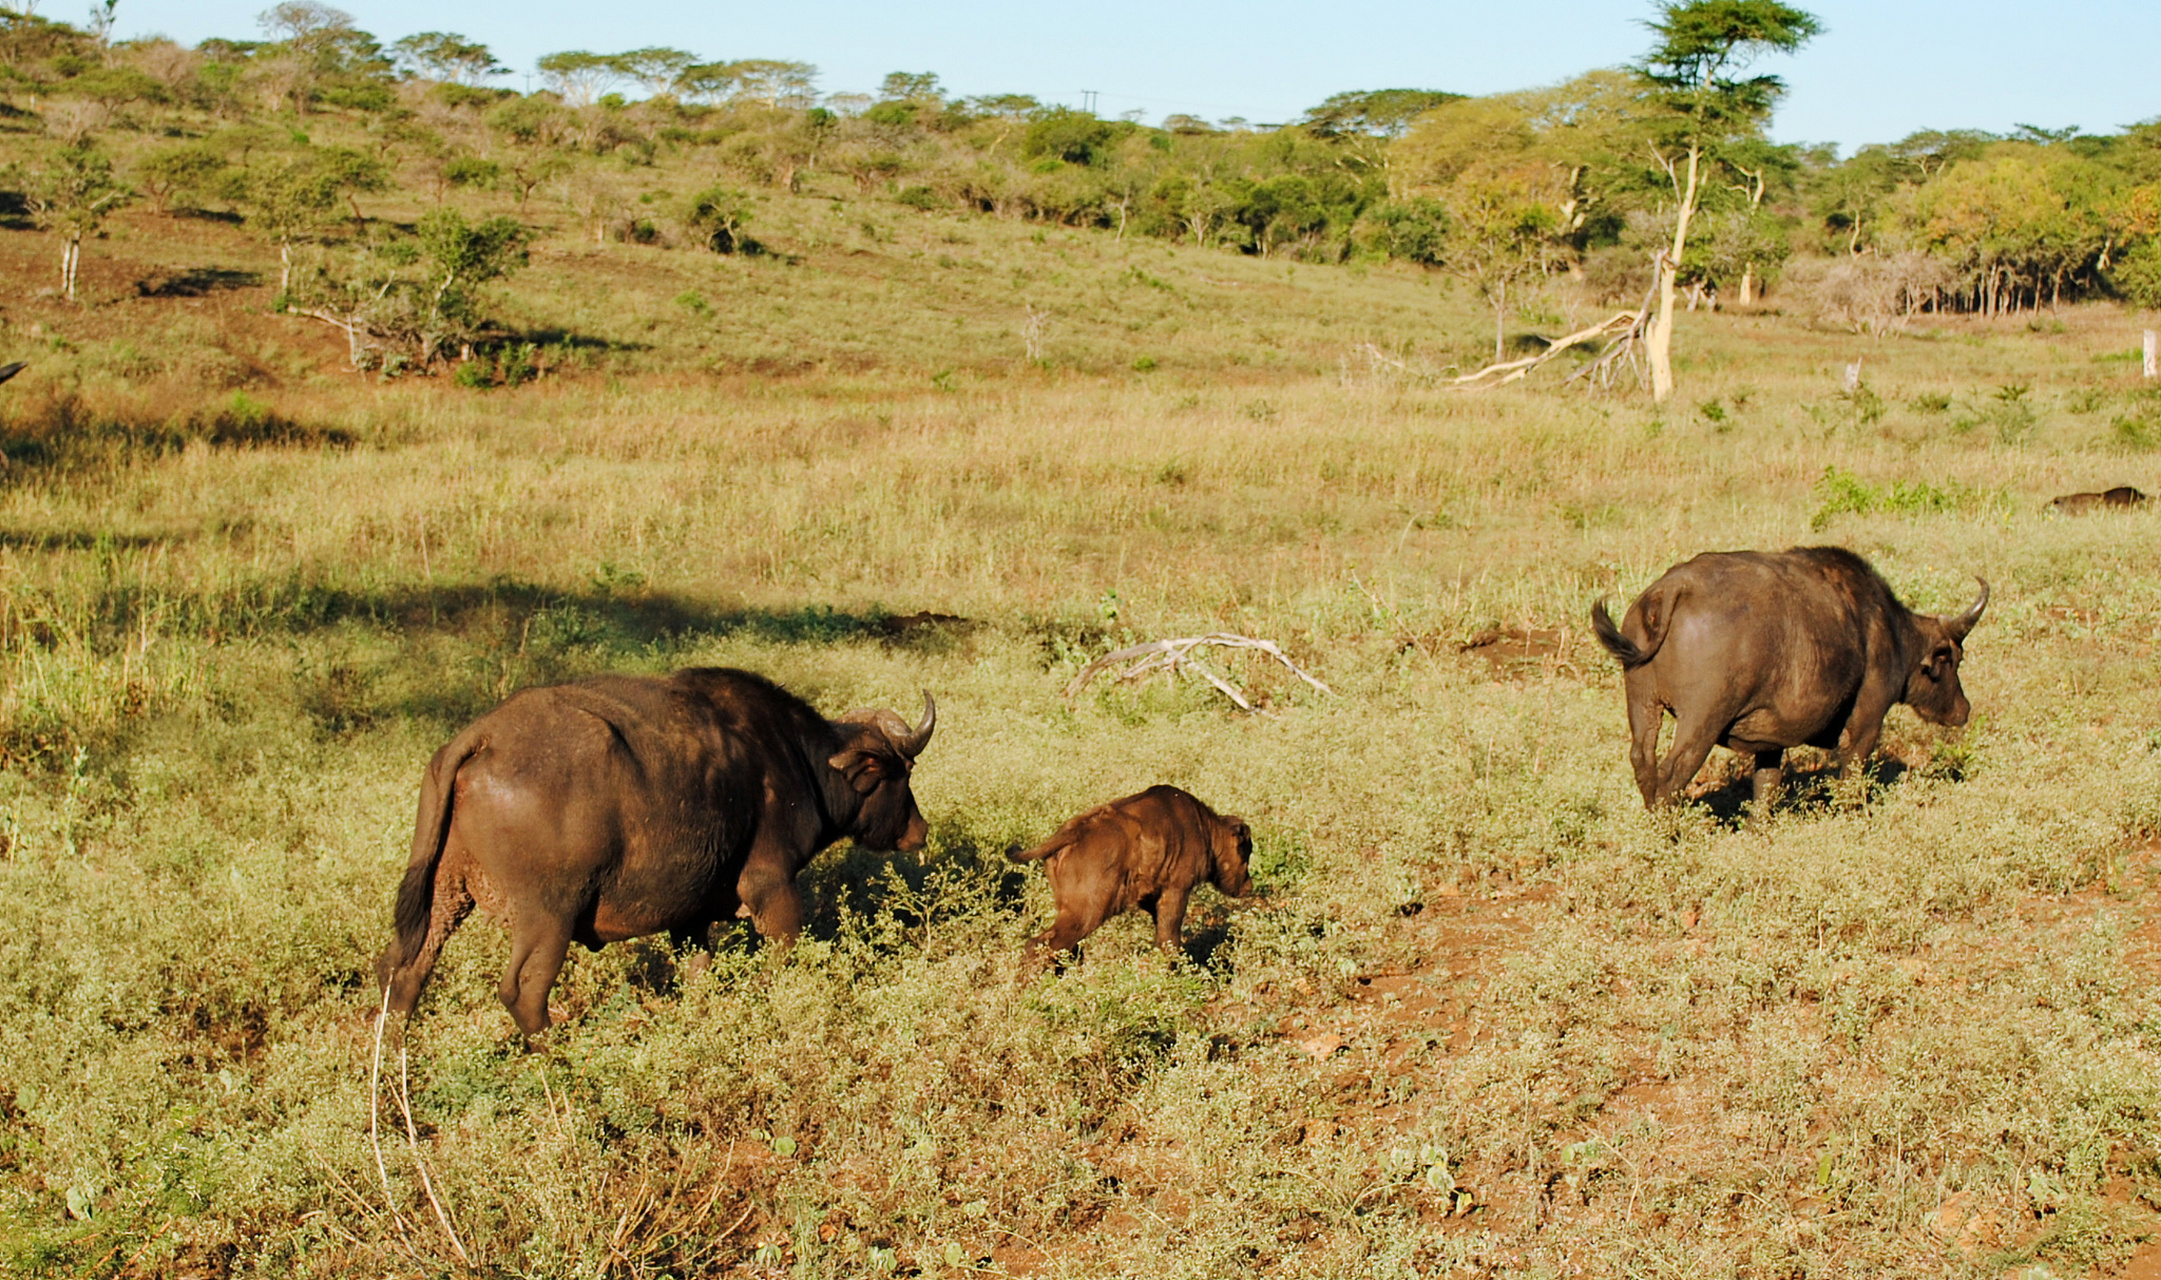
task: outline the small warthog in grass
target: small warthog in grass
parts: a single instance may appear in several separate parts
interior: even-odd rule
[[[1113,916],[1138,908],[1153,914],[1157,946],[1171,952],[1182,946],[1182,927],[1191,891],[1206,882],[1232,897],[1245,897],[1252,889],[1248,866],[1252,845],[1250,829],[1242,819],[1218,814],[1187,791],[1159,784],[1136,794],[1097,806],[1067,821],[1049,839],[1027,851],[1016,845],[1006,855],[1014,862],[1043,860],[1057,910],[1054,924],[1030,942],[1027,955],[1035,963],[1069,950]]]
[[[2066,514],[2082,514],[2105,509],[2133,509],[2148,501],[2148,496],[2133,486],[2117,486],[2101,492],[2086,492],[2064,495],[2053,499],[2051,505],[2056,511]]]

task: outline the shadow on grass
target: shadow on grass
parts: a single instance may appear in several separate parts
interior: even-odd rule
[[[259,272],[215,267],[195,267],[136,281],[135,286],[138,296],[148,298],[200,298],[218,291],[255,287],[262,284],[263,278]]]
[[[1835,763],[1825,762],[1805,767],[1786,766],[1781,791],[1773,806],[1775,812],[1804,814],[1828,812],[1838,804],[1839,772]],[[1742,825],[1753,802],[1752,776],[1744,770],[1690,802],[1706,806],[1721,825],[1734,829]],[[1909,766],[1895,758],[1879,757],[1865,774],[1864,804],[1872,801],[1911,770]]]
[[[304,448],[350,448],[359,438],[343,428],[297,420],[241,393],[225,401],[163,415],[137,408],[100,409],[72,390],[56,387],[40,402],[14,409],[0,427],[0,457],[10,472],[112,465],[125,456],[168,454],[196,443],[225,448],[299,447]]]
[[[574,352],[584,354],[603,354],[619,352],[643,352],[653,349],[650,343],[603,338],[555,327],[540,327],[526,330],[504,330],[510,340],[565,352]]]
[[[647,671],[683,665],[683,651],[711,638],[745,637],[790,647],[874,643],[898,650],[937,655],[956,643],[954,627],[869,609],[852,612],[815,604],[793,609],[729,607],[657,593],[545,588],[515,581],[368,590],[309,583],[295,576],[280,581],[245,583],[219,591],[176,593],[166,584],[124,580],[90,590],[80,599],[41,599],[19,612],[6,639],[46,650],[70,639],[106,655],[120,655],[147,628],[220,646],[239,641],[268,642],[272,648],[351,627],[376,631],[383,643],[294,646],[286,671],[266,685],[243,677],[238,705],[292,706],[306,713],[326,739],[339,738],[403,720],[446,735],[471,722],[516,689],[560,683],[610,671]],[[0,762],[51,772],[84,747],[97,760],[120,751],[145,722],[133,712],[95,732],[56,707],[41,715],[21,715],[0,728]],[[92,554],[164,545],[206,535],[116,535],[97,531],[0,529],[0,547]],[[431,667],[425,679],[386,678],[409,669],[428,636],[455,639],[467,659]]]
[[[852,846],[818,860],[798,878],[810,901],[805,932],[810,936],[834,941],[850,930],[865,932],[887,947],[912,949],[927,946],[941,928],[981,915],[1014,916],[1024,908],[1027,869],[1008,862],[1000,851],[967,836],[950,836],[931,843],[936,852],[882,854]]]
[[[0,528],[0,548],[26,551],[143,549],[169,545],[188,540],[185,535],[115,533],[107,530],[36,530]]]

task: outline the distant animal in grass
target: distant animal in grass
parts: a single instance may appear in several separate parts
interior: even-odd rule
[[[1067,821],[1049,839],[1031,849],[1011,848],[1006,856],[1015,862],[1043,861],[1057,911],[1053,925],[1030,942],[1026,956],[1034,964],[1070,950],[1112,917],[1134,909],[1148,911],[1154,918],[1156,946],[1172,953],[1183,947],[1182,927],[1191,892],[1205,883],[1232,897],[1245,897],[1253,891],[1248,867],[1253,844],[1249,826],[1239,817],[1221,815],[1184,790],[1159,784],[1142,792],[1097,806]]]
[[[2084,492],[2059,496],[2050,503],[2051,507],[2062,514],[2085,514],[2105,509],[2132,510],[2148,501],[2149,496],[2132,486],[2119,486],[2100,492]]]
[[[15,362],[0,366],[0,383],[4,383],[27,367],[26,362]]]
[[[376,964],[390,1011],[409,1017],[445,942],[475,905],[508,927],[513,945],[498,994],[523,1032],[537,1038],[549,1024],[547,997],[573,940],[595,950],[609,942],[665,931],[682,943],[703,943],[715,922],[747,915],[764,938],[790,941],[800,931],[804,905],[794,878],[818,851],[844,837],[872,850],[920,850],[928,831],[911,790],[912,766],[935,730],[936,707],[926,692],[924,718],[914,727],[890,710],[854,711],[832,722],[769,679],[741,670],[699,667],[663,677],[608,676],[520,691],[439,749],[423,777],[410,861],[395,902],[395,936]]]
[[[1634,774],[1647,809],[1676,802],[1717,745],[1754,758],[1753,796],[1760,809],[1776,798],[1785,749],[1804,744],[1836,751],[1844,775],[1866,766],[1875,751],[1886,712],[1895,703],[1907,703],[1922,719],[1948,727],[1965,724],[1971,709],[1958,677],[1964,639],[1981,617],[1990,596],[1984,579],[1978,600],[1955,618],[1910,612],[1865,559],[1841,547],[1810,547],[1778,552],[1705,553],[1670,569],[1637,598],[1618,627],[1598,600],[1590,613],[1599,642],[1623,664]],[[1670,710],[1677,723],[1664,760],[1656,754],[1663,718]]]

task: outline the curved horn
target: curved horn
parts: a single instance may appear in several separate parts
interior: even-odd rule
[[[1956,618],[1946,621],[1946,629],[1954,640],[1961,642],[1981,618],[1990,596],[1990,589],[1986,580],[1978,578],[1981,588],[1979,596],[1970,608]]]
[[[936,705],[928,689],[922,691],[924,702],[924,715],[921,723],[913,729],[901,734],[888,733],[895,747],[911,760],[919,755],[929,742],[934,731],[936,720]]]

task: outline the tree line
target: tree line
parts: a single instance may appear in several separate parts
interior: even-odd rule
[[[2109,294],[2161,307],[2161,120],[2102,134],[2023,127],[2006,137],[1966,129],[1923,133],[1840,157],[1830,148],[1771,143],[1766,129],[1784,85],[1751,65],[1816,36],[1815,18],[1772,0],[1694,0],[1656,5],[1652,47],[1637,61],[1538,89],[1477,97],[1415,88],[1340,93],[1285,124],[1107,118],[1019,93],[958,97],[931,72],[894,72],[872,93],[820,93],[813,65],[777,59],[716,60],[674,48],[549,53],[521,92],[485,44],[451,32],[416,33],[385,45],[321,0],[287,0],[260,15],[260,40],[110,40],[110,15],[85,27],[0,10],[0,99],[14,134],[0,192],[66,242],[62,283],[71,294],[80,240],[121,203],[234,213],[280,248],[282,293],[346,314],[364,296],[423,362],[472,339],[475,275],[447,269],[453,223],[495,250],[474,268],[483,279],[515,268],[533,202],[549,202],[590,239],[661,241],[733,253],[754,248],[746,189],[838,191],[930,211],[972,211],[1296,261],[1402,260],[1456,276],[1494,308],[1497,357],[1513,307],[1557,276],[1646,311],[1641,336],[1656,368],[1676,305],[1744,304],[1800,275],[1834,313],[1861,327],[1892,327],[1926,311],[1998,314]],[[371,227],[359,198],[396,189],[441,208],[428,236]],[[496,225],[458,212],[467,192],[507,196],[519,214]],[[688,191],[662,191],[661,161],[710,176]]]

